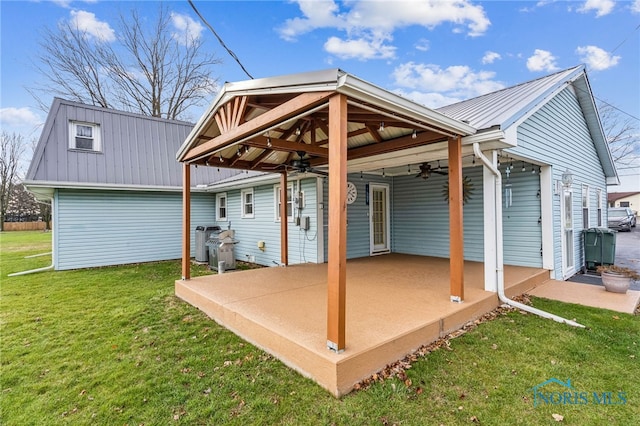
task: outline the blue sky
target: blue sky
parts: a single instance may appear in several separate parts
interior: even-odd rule
[[[196,6],[254,78],[331,68],[340,68],[372,83],[411,98],[430,107],[436,107],[526,81],[583,63],[585,63],[594,95],[634,117],[640,116],[640,0],[520,1],[373,1],[215,1],[193,0]],[[5,130],[20,132],[28,138],[37,137],[46,115],[27,90],[40,78],[31,65],[38,53],[38,41],[44,27],[55,28],[58,22],[71,21],[95,36],[113,40],[118,37],[116,21],[119,13],[135,8],[144,16],[157,10],[158,2],[72,1],[2,1],[0,5],[1,25],[1,52],[0,123]],[[174,14],[174,32],[185,31],[185,23],[193,35],[204,38],[207,47],[225,62],[216,70],[221,82],[244,80],[249,78],[202,24],[186,1],[164,2]],[[190,111],[194,122],[203,109]]]

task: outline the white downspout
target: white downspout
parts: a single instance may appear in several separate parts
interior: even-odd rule
[[[577,327],[585,328],[586,327],[576,322],[524,304],[520,303],[508,298],[505,294],[504,289],[503,243],[502,212],[502,180],[500,172],[481,151],[478,143],[474,143],[473,148],[475,156],[480,159],[483,163],[495,176],[495,207],[496,229],[495,241],[496,245],[496,263],[495,268],[497,276],[497,288],[499,300],[504,303],[522,310],[562,323]]]
[[[8,274],[9,277],[24,275],[33,273],[42,272],[54,269],[54,259],[55,259],[53,250],[55,250],[54,247],[55,246],[54,235],[55,230],[53,226],[51,230],[52,248],[52,252],[49,252],[52,256],[52,263],[48,266],[40,268],[19,272]],[[24,258],[31,258],[45,255],[49,253],[43,253],[37,255],[27,256]],[[51,198],[52,218],[53,216],[54,200]]]

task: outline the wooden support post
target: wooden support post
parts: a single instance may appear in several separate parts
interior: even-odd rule
[[[183,191],[182,214],[182,280],[190,280],[190,275],[190,215],[190,165],[187,163],[183,163]]]
[[[345,319],[346,293],[346,194],[347,172],[347,103],[345,95],[337,94],[329,99],[329,191],[328,202],[329,206],[328,259],[328,278],[327,345],[329,349],[339,353],[345,349],[345,337],[346,323]]]
[[[287,202],[288,186],[287,179],[287,173],[283,172],[281,175],[280,184],[281,188],[280,193],[280,212],[281,234],[281,263],[286,266],[288,265],[288,225]]]
[[[450,231],[450,293],[451,301],[462,302],[464,298],[464,243],[463,220],[463,195],[462,162],[462,154],[461,137],[449,138],[448,145],[449,177],[449,213],[450,219],[449,223]]]

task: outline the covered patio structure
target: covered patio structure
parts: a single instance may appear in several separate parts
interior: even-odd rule
[[[268,330],[282,326],[280,336],[293,329],[313,351],[309,356],[333,360],[330,367],[316,378],[335,394],[341,394],[366,372],[372,371],[372,363],[357,367],[370,352],[372,342],[394,356],[406,353],[420,341],[424,342],[496,305],[498,299],[495,293],[486,291],[486,275],[481,262],[472,267],[464,259],[463,190],[463,157],[473,155],[473,144],[482,143],[482,149],[492,150],[507,147],[500,139],[473,136],[476,128],[380,88],[338,69],[224,84],[220,94],[201,118],[176,155],[183,164],[183,239],[182,280],[176,283],[176,294],[203,309],[213,303],[206,311],[216,319],[226,311],[225,291],[217,285],[230,277],[190,279],[190,172],[192,165],[280,173],[280,188],[286,188],[289,173],[320,175],[328,177],[328,197],[324,209],[328,211],[327,264],[289,267],[288,222],[280,220],[280,264],[287,268],[230,275],[244,282],[242,287],[263,295],[249,298],[264,307],[251,312],[268,312],[278,305],[277,286],[297,281],[296,291],[305,303],[280,305],[286,310],[277,315],[282,324],[264,327]],[[447,163],[447,197],[449,213],[448,258],[437,262],[418,256],[412,259],[412,269],[422,261],[427,268],[437,267],[405,281],[406,270],[401,263],[406,257],[386,254],[369,259],[347,261],[347,173],[391,170],[412,164],[425,166],[436,159]],[[380,311],[374,307],[393,294],[401,294],[416,312],[432,312],[428,318],[400,330],[392,320],[387,327],[381,327]],[[387,266],[396,280],[386,282],[365,268],[378,264]],[[314,306],[313,320],[292,314],[300,306]],[[279,217],[287,217],[287,191],[280,191]],[[256,343],[278,354],[279,339]],[[385,328],[384,338],[374,338],[370,331]],[[233,321],[221,321],[226,326],[243,334]],[[218,289],[210,295],[207,287],[209,280]],[[424,329],[426,320],[428,330],[415,335],[413,328]],[[398,340],[408,340],[412,343],[395,346]],[[437,273],[437,288],[430,284]],[[487,274],[497,274],[494,264]],[[354,310],[355,306],[369,307],[361,311]],[[420,167],[428,175],[431,169]],[[238,320],[243,316],[229,313]],[[239,297],[229,294],[231,301]]]
[[[499,300],[496,293],[483,290],[483,264],[478,262],[464,262],[465,303],[449,302],[449,272],[448,259],[396,254],[354,259],[347,261],[346,286],[346,346],[343,352],[328,351],[325,347],[328,264],[305,264],[240,271],[175,281],[176,295],[201,310],[221,325],[275,356],[290,367],[313,380],[337,397],[347,393],[359,382],[422,346],[434,341],[498,306]],[[505,268],[506,293],[511,296],[525,292],[548,279],[548,270],[510,266]]]

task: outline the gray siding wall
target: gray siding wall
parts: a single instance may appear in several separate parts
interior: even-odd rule
[[[59,108],[50,112],[54,117],[49,117],[34,156],[34,162],[29,171],[28,180],[51,182],[72,182],[86,185],[97,184],[182,187],[182,165],[176,161],[175,154],[193,127],[190,123],[160,119],[57,100]],[[95,152],[69,149],[69,121],[75,121],[100,124],[101,152]],[[191,179],[192,186],[214,182],[240,173],[234,170],[209,167],[192,168]]]
[[[227,195],[227,221],[214,221],[214,224],[226,230],[230,224],[235,233],[235,237],[238,242],[235,247],[235,256],[237,260],[248,261],[252,255],[256,263],[267,266],[273,266],[281,262],[280,247],[280,237],[281,223],[276,220],[275,187],[280,184],[268,184],[253,187],[254,199],[254,218],[242,218],[241,211],[241,189],[225,191]],[[316,178],[298,180],[288,182],[294,184],[294,193],[300,181],[300,190],[304,192],[305,202],[301,215],[310,217],[310,230],[304,231],[291,220],[288,224],[288,256],[289,264],[305,263],[310,262],[315,264],[318,260],[317,252],[318,224],[316,209],[318,201],[316,197]],[[258,248],[258,241],[265,241],[265,246],[264,252]],[[215,219],[215,208],[211,212]],[[298,210],[294,208],[294,216]]]
[[[97,190],[60,190],[56,190],[56,206],[54,217],[56,263],[55,267],[60,270],[174,259],[181,258],[182,194],[173,192],[101,191]],[[192,257],[195,253],[194,246],[195,226],[200,223],[211,223],[215,197],[209,194],[192,194],[191,211],[191,239]]]
[[[569,86],[518,127],[518,146],[508,151],[552,166],[553,182],[560,180],[564,171],[568,168],[573,174],[573,214],[575,258],[574,262],[578,270],[582,264],[583,254],[581,239],[583,224],[581,194],[582,185],[589,185],[590,213],[590,224],[597,224],[597,189],[601,190],[602,197],[606,199],[606,180],[582,112],[575,94]],[[555,278],[562,279],[561,226],[560,195],[553,196],[554,248]],[[602,219],[606,224],[606,208]]]

